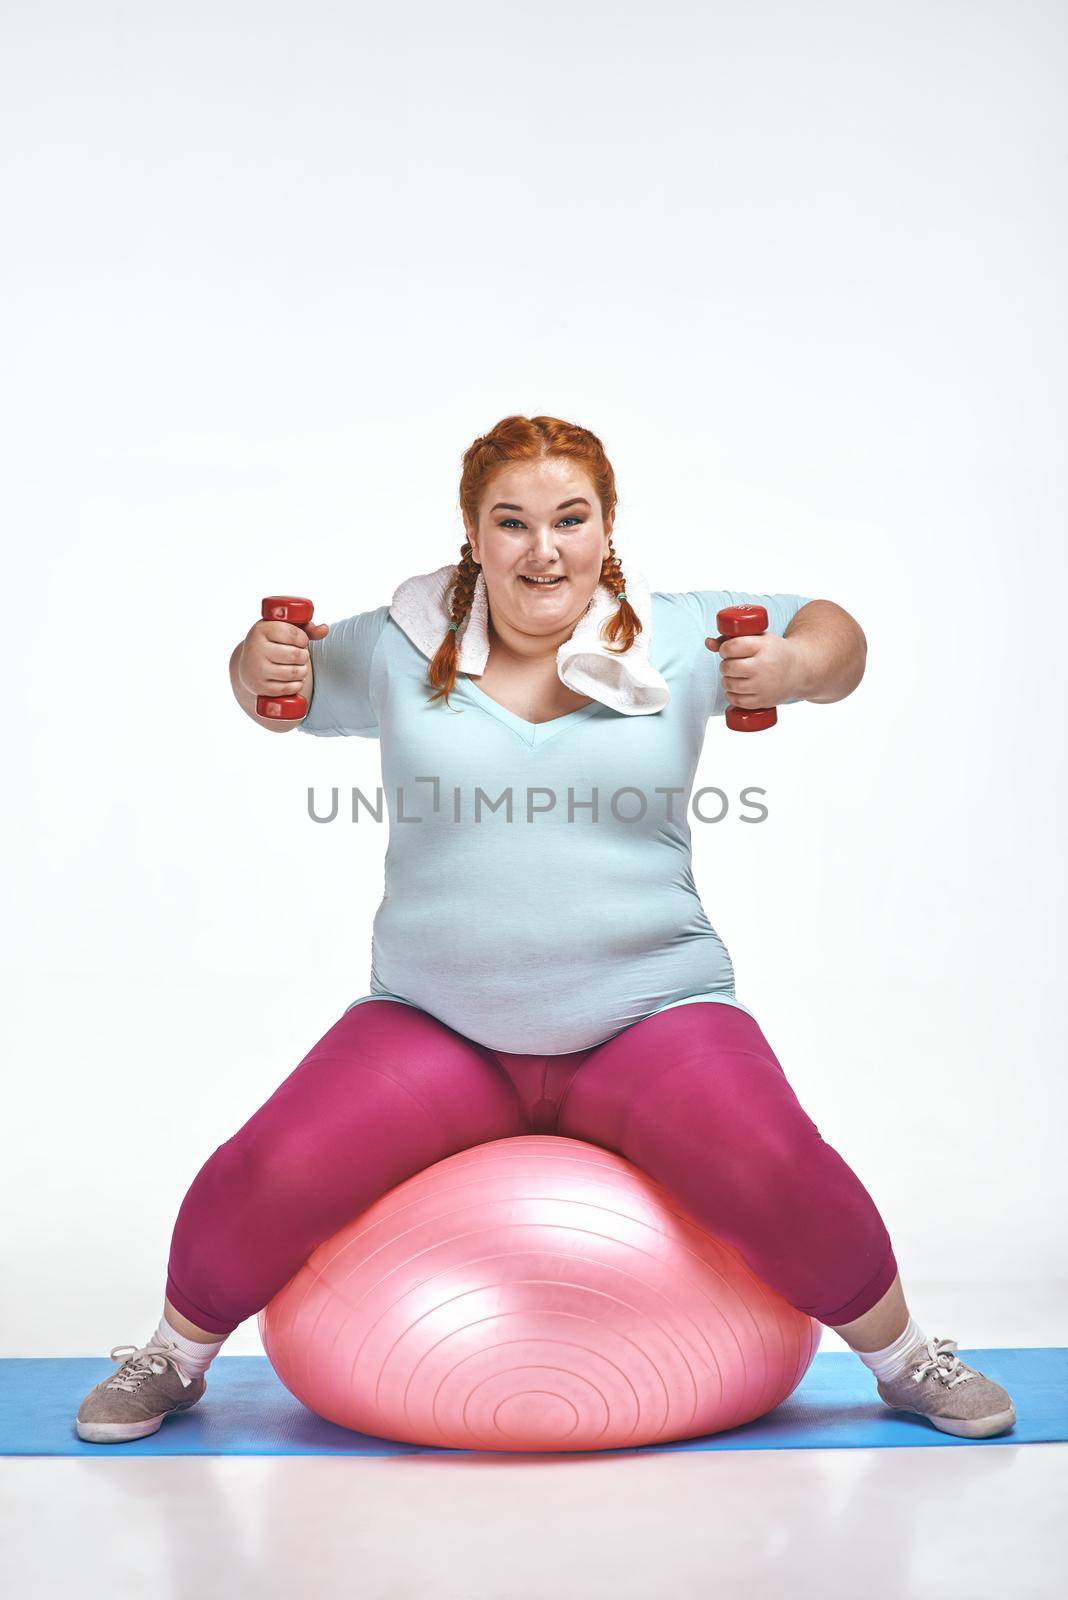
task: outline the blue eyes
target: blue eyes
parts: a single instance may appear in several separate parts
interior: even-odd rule
[[[516,518],[507,518],[500,521],[498,525],[505,528],[511,525],[522,526]],[[575,524],[581,525],[585,519],[571,516],[567,518],[561,519],[561,524],[569,522]]]

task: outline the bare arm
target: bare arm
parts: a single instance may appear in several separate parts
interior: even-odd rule
[[[840,606],[828,600],[816,599],[801,607],[785,630],[784,638],[793,648],[795,661],[793,697],[821,704],[832,703],[847,697],[859,684],[864,674],[867,648],[865,635],[856,620]]]
[[[706,638],[706,647],[720,654],[722,679],[728,704],[745,709],[774,706],[798,699],[824,704],[844,699],[857,687],[864,674],[867,645],[862,629],[852,616],[834,602],[817,598],[799,608],[781,637],[771,632],[723,640]]]

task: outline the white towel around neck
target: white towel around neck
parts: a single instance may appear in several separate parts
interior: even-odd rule
[[[625,573],[627,597],[643,626],[630,650],[617,655],[599,635],[602,625],[617,609],[617,601],[605,583],[599,583],[570,637],[557,650],[558,677],[570,689],[629,715],[653,714],[667,705],[671,696],[666,682],[649,660],[652,620],[651,594],[644,575],[628,564]],[[390,603],[389,614],[428,660],[437,652],[451,620],[448,598],[458,570],[455,564],[446,564],[432,572],[409,577],[398,586]],[[480,570],[469,612],[457,633],[460,672],[474,676],[482,675],[489,659],[489,608],[486,581]]]

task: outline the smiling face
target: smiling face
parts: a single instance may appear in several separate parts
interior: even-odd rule
[[[562,640],[569,637],[597,588],[604,560],[608,556],[611,522],[606,527],[597,493],[583,470],[566,458],[553,457],[503,469],[491,478],[482,496],[477,529],[467,529],[473,555],[485,577],[492,619],[498,633],[507,639],[510,632]],[[557,578],[558,582],[536,583],[537,578]]]

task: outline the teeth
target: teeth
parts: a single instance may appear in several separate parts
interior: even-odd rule
[[[561,575],[550,579],[541,578],[537,578],[527,575],[520,575],[524,581],[540,586],[553,586],[563,579]]]

